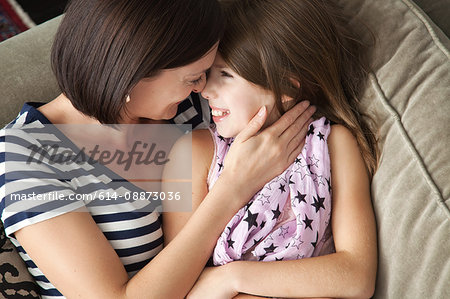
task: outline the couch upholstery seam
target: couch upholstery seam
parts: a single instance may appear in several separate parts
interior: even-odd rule
[[[409,0],[402,0],[402,1],[416,16],[424,25],[427,29],[436,46],[445,54],[448,59],[450,59],[450,53],[448,49],[446,47],[441,41],[430,23],[422,13],[417,7],[416,4],[413,3]]]
[[[418,164],[424,178],[430,188],[437,197],[433,196],[436,200],[438,204],[443,210],[446,215],[450,220],[450,209],[446,204],[443,197],[436,183],[432,178],[429,172],[425,166],[425,164],[422,158],[407,132],[402,122],[399,113],[395,109],[388,101],[374,73],[369,73],[369,79],[379,99],[384,107],[390,115],[399,129],[401,135],[405,140],[410,151],[413,157]]]

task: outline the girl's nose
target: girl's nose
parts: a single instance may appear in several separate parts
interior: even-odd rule
[[[210,81],[208,81],[201,92],[202,97],[208,100],[209,100],[213,99],[215,94],[211,85],[212,85]]]

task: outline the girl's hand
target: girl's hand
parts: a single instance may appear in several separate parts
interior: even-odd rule
[[[308,125],[312,121],[311,117],[315,111],[315,107],[309,107],[309,102],[303,101],[288,111],[275,123],[258,134],[258,132],[263,125],[267,115],[266,107],[262,107],[256,116],[252,119],[247,127],[237,135],[225,159],[223,172],[221,176],[228,177],[233,188],[239,190],[244,189],[248,192],[249,196],[253,196],[262,186],[273,178],[281,173],[291,164],[301,151],[303,147]]]
[[[209,298],[213,299],[215,298],[228,299],[232,298],[239,293],[234,289],[230,280],[232,277],[232,275],[227,275],[227,265],[223,266],[215,267],[209,267],[205,268],[196,283],[188,294],[187,299],[197,299]]]

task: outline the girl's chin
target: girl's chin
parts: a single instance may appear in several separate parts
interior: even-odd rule
[[[232,138],[237,136],[238,132],[233,132],[229,130],[222,128],[221,127],[221,126],[216,124],[216,128],[219,135],[225,138]]]

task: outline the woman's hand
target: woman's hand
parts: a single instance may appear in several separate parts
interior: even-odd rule
[[[187,299],[218,298],[228,299],[232,298],[238,294],[238,293],[234,288],[231,280],[234,276],[227,274],[227,265],[216,267],[209,267],[205,268],[196,283],[188,294]]]
[[[225,159],[223,172],[221,176],[230,178],[230,184],[237,190],[244,189],[248,191],[248,195],[252,196],[266,183],[286,169],[290,165],[302,150],[308,126],[312,120],[311,117],[315,111],[314,107],[309,107],[309,102],[303,101],[288,111],[275,123],[258,134],[258,132],[263,125],[267,115],[266,107],[262,107],[256,116],[252,119],[247,127],[237,135]]]

